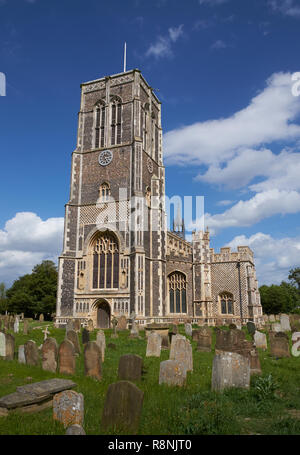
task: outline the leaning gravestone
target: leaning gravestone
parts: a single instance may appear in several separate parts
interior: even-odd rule
[[[250,363],[249,359],[239,354],[235,353],[227,352],[216,354],[213,360],[212,377],[212,390],[220,391],[227,387],[250,388]]]
[[[151,332],[148,337],[147,342],[146,358],[147,357],[160,357],[161,353],[161,349],[162,339],[160,335],[156,332]]]
[[[25,353],[24,345],[20,345],[18,348],[18,362],[21,363],[26,364]]]
[[[26,364],[34,366],[38,366],[39,364],[39,355],[38,348],[35,342],[36,341],[29,340],[24,344],[24,348]]]
[[[6,358],[6,337],[4,333],[2,332],[0,332],[0,357]]]
[[[183,386],[186,382],[186,368],[182,363],[177,360],[167,360],[160,363],[159,384],[165,384],[171,386]]]
[[[101,330],[99,330],[99,331],[97,334],[96,342],[99,347],[101,352],[102,362],[104,362],[105,358],[106,341],[104,332]]]
[[[205,326],[197,330],[195,334],[193,334],[193,339],[197,339],[197,350],[203,352],[210,352],[212,347],[212,332],[210,328]]]
[[[75,353],[78,354],[80,354],[81,351],[79,341],[77,332],[74,330],[69,330],[66,334],[66,339],[67,339],[73,343],[75,349]]]
[[[116,319],[118,320],[116,328],[117,331],[126,330],[127,328],[127,320],[125,316],[123,315]]]
[[[255,331],[256,331],[256,327],[254,323],[252,321],[248,321],[250,322],[247,322],[247,328],[248,332],[250,335],[254,335]]]
[[[174,338],[173,336],[170,354],[170,360],[176,360],[182,363],[187,371],[193,371],[193,362],[192,347],[189,341],[184,337],[179,339],[177,334]]]
[[[142,409],[144,394],[136,385],[128,381],[119,381],[119,382],[111,384],[108,389],[104,405],[102,416],[101,429],[105,430],[110,428],[114,428],[135,434],[137,433]]]
[[[265,334],[261,332],[257,331],[256,331],[254,335],[254,342],[256,347],[261,349],[266,350],[267,348],[267,338]]]
[[[65,428],[75,424],[82,425],[84,418],[84,399],[83,394],[79,393],[72,390],[67,390],[54,395],[53,402],[53,419],[59,421],[63,424]]]
[[[54,372],[55,373],[57,369],[58,351],[58,345],[56,339],[50,337],[45,340],[42,346],[42,369],[48,371]]]
[[[75,374],[76,360],[75,353],[75,349],[73,344],[70,340],[66,339],[60,344],[59,349],[59,373],[62,374],[71,374],[69,375]]]
[[[118,379],[121,380],[137,381],[141,380],[143,364],[143,360],[140,356],[132,354],[122,355],[119,361],[118,372]]]
[[[28,334],[29,326],[29,321],[26,319],[24,319],[23,326],[23,334],[26,335]]]
[[[186,337],[182,335],[178,334],[174,335],[173,334],[172,338],[170,350],[170,359],[174,359],[174,355],[176,342],[180,339],[185,340],[186,340]]]
[[[84,361],[85,375],[93,378],[100,381],[102,377],[102,369],[101,352],[100,348],[96,342],[90,341],[84,345]]]
[[[14,358],[15,343],[15,339],[14,336],[8,333],[6,335],[5,333],[6,345],[6,360],[13,360]]]
[[[290,320],[288,315],[286,314],[281,314],[280,317],[280,324],[283,332],[287,331],[291,331]]]
[[[270,355],[278,358],[288,357],[291,357],[289,347],[289,341],[287,335],[283,332],[278,332],[274,336],[270,337]]]
[[[89,342],[90,340],[89,331],[85,328],[83,328],[82,333],[82,343],[83,345]]]
[[[190,323],[186,323],[185,326],[185,331],[186,335],[191,337],[192,335],[192,324]]]

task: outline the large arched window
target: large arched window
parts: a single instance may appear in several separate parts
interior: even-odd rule
[[[119,249],[118,242],[114,234],[109,232],[106,232],[98,236],[93,243],[92,247],[93,255],[93,289],[104,289],[119,288]]]
[[[121,144],[121,119],[122,107],[121,100],[118,98],[114,98],[111,104],[111,145],[114,145]]]
[[[104,147],[105,143],[105,106],[104,102],[100,101],[96,106],[95,111],[95,148],[97,148]]]
[[[233,314],[233,296],[231,293],[225,292],[221,294],[220,293],[219,298],[220,304],[221,314]]]
[[[168,278],[169,290],[169,303],[170,313],[187,313],[186,290],[186,278],[184,274],[179,272],[175,272],[170,274]]]

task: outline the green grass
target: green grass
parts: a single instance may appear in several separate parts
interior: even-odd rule
[[[211,375],[214,352],[206,353],[196,351],[196,343],[192,341],[193,349],[194,371],[188,374],[186,387],[170,387],[158,384],[160,362],[169,358],[169,351],[162,351],[160,358],[146,358],[146,339],[142,331],[142,339],[128,339],[129,331],[120,332],[118,339],[110,339],[112,330],[105,330],[106,344],[113,342],[118,346],[116,350],[106,349],[105,360],[103,364],[103,377],[100,382],[84,376],[83,354],[76,359],[76,374],[68,377],[78,384],[75,391],[83,393],[85,410],[84,427],[87,434],[106,435],[101,429],[101,418],[105,397],[109,384],[117,381],[118,362],[121,355],[130,353],[142,356],[144,360],[144,374],[141,381],[135,383],[144,393],[143,409],[138,434],[162,435],[195,434],[300,434],[300,420],[290,415],[288,411],[295,409],[300,410],[300,357],[276,360],[271,358],[269,352],[259,351],[260,359],[264,378],[271,374],[271,383],[277,384],[275,391],[267,388],[267,380],[263,381],[264,386],[263,393],[258,386],[259,377],[252,377],[250,390],[236,389],[229,389],[222,393],[211,392]],[[6,417],[0,417],[0,434],[21,435],[43,435],[66,434],[62,425],[52,419],[52,408],[33,414],[22,414],[15,412]],[[40,368],[19,364],[17,360],[11,361],[0,360],[0,396],[15,392],[17,386],[56,377],[67,377],[44,371]],[[19,334],[15,334],[17,355],[18,346],[31,339],[37,342],[38,346],[43,342],[44,335],[40,329],[33,330],[26,336],[22,335],[22,325]],[[64,339],[65,331],[61,329],[55,329],[51,323],[45,322],[41,323],[34,321],[30,328],[49,325],[50,334],[60,343]],[[91,341],[96,339],[96,330],[90,334]],[[122,434],[122,432],[112,432],[109,434]],[[213,344],[216,336],[213,330]],[[179,333],[184,333],[182,325]]]

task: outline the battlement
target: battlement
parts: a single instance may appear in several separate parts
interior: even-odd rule
[[[224,247],[220,248],[220,253],[215,253],[214,248],[210,248],[211,261],[212,263],[219,262],[231,262],[244,261],[248,261],[253,263],[254,259],[254,255],[252,250],[247,246],[238,246],[237,248],[237,252],[231,251],[231,247]]]

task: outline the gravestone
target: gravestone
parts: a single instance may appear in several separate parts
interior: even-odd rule
[[[67,428],[74,424],[83,425],[84,415],[84,399],[83,394],[76,392],[72,390],[67,390],[54,395],[53,400],[53,419],[60,422]]]
[[[42,314],[40,314],[39,318],[39,322],[44,322],[44,315]]]
[[[193,334],[193,339],[197,339],[197,350],[199,351],[206,352],[210,352],[212,347],[212,332],[210,328],[206,326],[204,326],[197,330],[195,334]]]
[[[271,323],[275,323],[276,322],[275,315],[271,314],[273,315],[269,315],[269,322]]]
[[[84,361],[85,375],[93,378],[100,381],[102,377],[102,369],[101,350],[97,343],[92,340],[84,345]]]
[[[90,332],[94,330],[94,327],[93,320],[91,319],[88,320],[87,330]]]
[[[6,360],[12,360],[14,359],[15,341],[15,340],[14,336],[8,333],[5,334],[6,344]]]
[[[76,360],[75,353],[75,349],[73,344],[70,340],[66,339],[60,344],[59,349],[59,373],[62,374],[71,374],[69,375],[75,374]]]
[[[102,362],[104,362],[105,358],[106,341],[104,332],[101,330],[99,330],[99,331],[97,334],[96,342],[100,349],[101,353]]]
[[[119,381],[119,382],[111,384],[108,389],[105,401],[102,415],[101,428],[103,430],[114,428],[135,434],[137,434],[139,425],[143,402],[144,394],[136,385],[128,381]]]
[[[255,331],[256,331],[256,327],[254,322],[250,321],[248,321],[247,324],[247,328],[248,332],[250,335],[254,335]]]
[[[24,345],[20,345],[18,348],[18,362],[24,364],[26,364],[25,354],[25,350]]]
[[[287,357],[291,357],[289,347],[289,342],[288,338],[284,332],[277,332],[279,333],[275,333],[275,335],[270,337],[270,355],[279,358]]]
[[[300,355],[300,351],[298,350],[300,347],[300,332],[294,332],[292,335],[292,355],[295,357],[299,357]]]
[[[112,333],[111,338],[118,338],[117,331],[117,327],[118,321],[116,317],[113,317],[111,322],[113,327],[113,335]]]
[[[43,331],[42,329],[42,333],[44,333],[44,341],[45,341],[50,333],[48,330],[48,326],[46,326],[46,327]]]
[[[224,352],[222,353],[216,354],[213,360],[212,377],[212,390],[220,391],[227,387],[250,388],[250,362],[248,358],[236,353],[228,352]]]
[[[135,338],[139,337],[139,331],[138,326],[136,322],[136,315],[133,311],[130,316],[131,320],[131,325],[130,338]]]
[[[89,332],[86,328],[83,328],[82,333],[82,343],[83,345],[89,342],[90,341],[90,337]]]
[[[281,314],[280,317],[280,324],[283,332],[287,331],[291,331],[290,320],[288,315],[286,314]]]
[[[75,319],[73,324],[74,328],[74,329],[76,332],[80,332],[81,328],[81,324],[80,319]]]
[[[160,357],[161,353],[161,348],[162,340],[161,336],[157,333],[155,332],[151,332],[148,337],[147,342],[147,343],[146,357]]]
[[[27,365],[38,366],[39,364],[39,355],[38,348],[34,340],[28,340],[24,345],[25,358],[26,362]]]
[[[79,341],[77,332],[74,330],[69,330],[66,334],[66,339],[67,339],[73,343],[75,351],[76,354],[80,354],[81,351]]]
[[[190,323],[186,323],[185,326],[185,331],[186,335],[191,337],[192,335],[192,324]]]
[[[257,331],[256,331],[254,335],[254,342],[256,347],[265,350],[267,350],[267,338],[265,334],[261,332]]]
[[[186,381],[186,374],[187,372],[185,367],[182,363],[177,360],[167,360],[160,363],[159,384],[166,384],[170,386],[181,386],[185,385]]]
[[[86,434],[82,426],[78,424],[73,424],[67,428],[66,435],[86,435]]]
[[[23,326],[23,333],[24,335],[28,335],[29,327],[29,321],[26,319],[24,319]]]
[[[0,332],[0,357],[6,358],[6,335],[2,332]]]
[[[137,381],[141,380],[143,364],[143,360],[140,356],[132,354],[127,354],[120,357],[118,369],[118,379],[120,380]]]
[[[278,333],[281,332],[282,332],[282,328],[280,323],[273,323],[272,325],[272,329],[273,331]]]
[[[193,363],[192,346],[189,341],[184,336],[184,339],[178,338],[175,340],[173,350],[171,345],[171,349],[170,356],[170,360],[176,360],[182,363],[187,371],[193,371]],[[178,337],[178,335],[174,337]]]
[[[117,331],[119,331],[126,330],[127,328],[127,320],[125,316],[123,315],[118,318],[117,319],[118,323],[117,321],[117,328],[116,326]]]
[[[175,347],[177,340],[182,339],[182,340],[186,340],[186,337],[182,335],[178,334],[174,335],[173,335],[171,343],[170,352],[170,359],[174,359]]]
[[[14,322],[14,333],[19,333],[19,319],[17,315]]]
[[[68,319],[66,325],[66,333],[70,330],[74,330],[74,323],[72,319]]]
[[[42,369],[48,371],[54,372],[55,373],[57,369],[58,351],[58,345],[56,339],[49,337],[44,342],[42,346]]]

